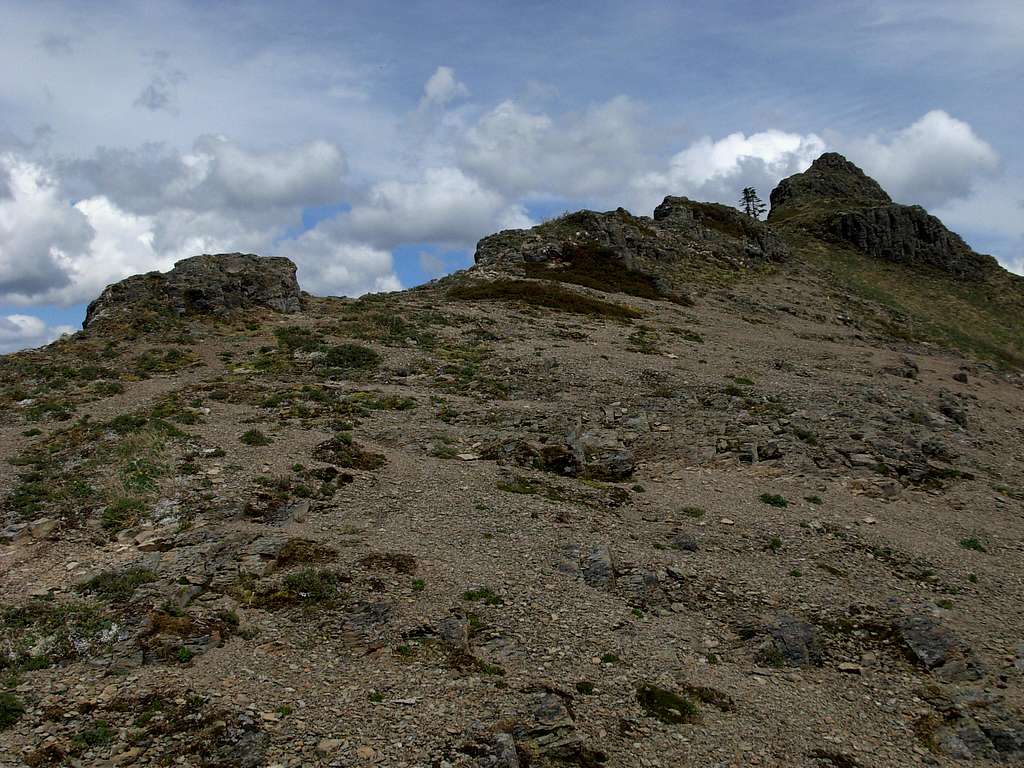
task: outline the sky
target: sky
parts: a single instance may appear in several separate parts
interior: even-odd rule
[[[880,181],[896,201],[923,205],[976,247],[1017,273],[1024,272],[1024,156],[1019,150],[1024,113],[1024,3],[1019,0],[886,0],[662,2],[432,0],[192,2],[0,0],[0,324],[0,353],[38,345],[79,327],[87,304],[111,282],[201,253],[242,251],[293,258],[302,288],[319,295],[356,295],[410,287],[471,264],[476,240],[499,229],[527,227],[567,210],[624,208],[646,216],[668,194],[734,204],[742,187],[755,186],[766,200],[773,185],[829,150],[840,151]]]

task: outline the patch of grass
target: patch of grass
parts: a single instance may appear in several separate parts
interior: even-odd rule
[[[787,508],[789,503],[783,496],[776,494],[762,493],[759,498],[761,502],[773,507],[780,508]]]
[[[421,579],[414,579],[411,584],[412,591],[421,591],[425,590],[426,584],[425,580]]]
[[[496,606],[504,605],[503,599],[497,595],[488,587],[480,587],[480,588],[469,590],[463,593],[463,600],[470,602],[482,602],[487,605]]]
[[[101,515],[101,524],[102,528],[112,534],[131,527],[137,523],[145,511],[145,504],[141,499],[125,497],[113,500],[103,511]]]
[[[782,549],[783,544],[782,539],[776,536],[771,538],[764,548],[772,552],[777,552]]]
[[[698,506],[685,506],[681,509],[681,513],[685,516],[695,519],[703,518],[707,511],[703,508]]]
[[[699,709],[695,702],[666,689],[650,684],[643,684],[637,688],[637,700],[641,708],[647,716],[653,717],[667,724],[680,724],[697,722]]]
[[[73,741],[85,747],[93,747],[102,746],[108,744],[113,740],[115,733],[106,721],[102,720],[98,720],[93,722],[90,726],[81,730],[73,737]]]
[[[578,681],[575,687],[578,693],[585,695],[592,695],[595,690],[595,686],[592,682],[586,681]]]
[[[380,360],[380,355],[373,349],[355,343],[345,343],[324,348],[321,356],[316,357],[316,365],[323,368],[340,369],[345,371],[358,370],[363,370],[377,366]]]
[[[975,537],[960,539],[959,546],[965,549],[984,553],[988,550],[979,539]]]
[[[241,435],[239,439],[242,443],[252,446],[265,446],[272,443],[272,439],[261,430],[254,428],[248,430]]]
[[[804,496],[804,500],[812,504],[819,505],[823,503],[823,501],[821,497],[817,495]]]
[[[603,301],[553,285],[540,282],[529,282],[502,279],[491,282],[457,286],[449,289],[448,296],[453,299],[472,301],[516,301],[531,305],[577,314],[623,320],[641,318],[642,314],[634,308]]]
[[[619,664],[621,661],[620,657],[614,653],[609,652],[604,654],[600,657],[600,662],[604,664]]]
[[[117,602],[124,602],[130,599],[137,587],[157,581],[157,575],[153,571],[142,568],[131,568],[121,571],[109,571],[99,574],[77,588],[80,592],[96,595],[107,600]]]

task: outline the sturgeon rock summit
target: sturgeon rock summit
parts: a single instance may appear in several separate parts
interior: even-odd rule
[[[947,229],[939,219],[929,214],[921,206],[896,204],[876,181],[839,153],[826,153],[817,159],[807,171],[786,178],[773,190],[770,197],[772,206],[768,219],[771,224],[795,223],[834,243],[849,246],[870,257],[915,267],[932,268],[970,280],[980,280],[999,266],[992,257],[975,253],[957,234]]]

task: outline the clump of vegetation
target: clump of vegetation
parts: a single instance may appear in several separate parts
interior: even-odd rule
[[[0,692],[0,730],[3,730],[11,726],[18,721],[25,711],[23,703],[12,693]]]
[[[339,593],[339,585],[348,580],[336,571],[318,569],[305,569],[298,572],[289,574],[284,578],[283,586],[286,593],[295,599],[308,602],[327,602],[337,597]]]
[[[761,502],[773,507],[780,508],[784,508],[788,507],[789,502],[782,496],[778,494],[762,493],[759,498]]]
[[[501,279],[491,282],[457,286],[450,289],[448,295],[451,299],[486,301],[516,301],[531,305],[578,314],[622,320],[639,318],[643,315],[637,310],[630,307],[603,301],[550,284]]]
[[[64,661],[85,658],[94,650],[112,643],[118,639],[112,629],[111,619],[97,604],[89,602],[57,603],[44,600],[33,600],[19,606],[0,606],[0,648],[5,649],[0,655],[0,671],[9,670],[16,672],[23,670],[42,669]]]
[[[687,517],[698,519],[702,518],[706,512],[704,508],[697,506],[684,506],[681,510],[681,514]]]
[[[339,467],[364,470],[374,470],[383,466],[386,461],[385,457],[381,454],[369,451],[353,441],[350,435],[343,433],[319,444],[313,451],[313,458]]]
[[[411,575],[415,574],[417,567],[416,557],[408,553],[392,552],[383,553],[373,553],[365,556],[358,561],[362,567],[372,570],[388,570],[405,575]]]
[[[162,374],[175,373],[193,364],[198,360],[190,351],[171,348],[162,352],[155,349],[147,350],[136,358],[134,365],[136,373],[144,377],[154,374]]]
[[[112,534],[134,526],[145,512],[145,504],[140,498],[122,497],[113,501],[105,507],[101,515],[102,528]]]
[[[252,446],[265,446],[272,443],[272,439],[261,430],[254,428],[248,430],[241,435],[240,440],[244,444]]]
[[[84,747],[94,747],[108,744],[114,739],[114,732],[106,721],[102,720],[97,720],[87,727],[82,729],[74,736],[73,741]]]
[[[98,574],[77,588],[79,592],[95,594],[104,599],[116,602],[123,602],[130,599],[137,587],[157,580],[157,575],[153,571],[143,568],[131,568],[121,571],[109,571]]]
[[[380,355],[372,349],[358,344],[350,343],[345,343],[338,345],[330,346],[321,350],[322,354],[314,358],[318,367],[343,370],[347,371],[354,370],[361,370],[373,367],[379,364]]]
[[[648,716],[653,717],[667,724],[680,724],[696,722],[699,714],[699,709],[696,703],[673,692],[650,684],[643,684],[637,688],[637,699],[640,706]]]
[[[470,602],[482,602],[487,605],[496,606],[504,605],[503,599],[497,595],[488,587],[480,587],[475,589],[469,590],[463,593],[463,600]]]
[[[298,537],[289,539],[277,554],[275,562],[278,568],[287,568],[296,565],[331,561],[336,558],[337,552],[332,548],[308,539]]]

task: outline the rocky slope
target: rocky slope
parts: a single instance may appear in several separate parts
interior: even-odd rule
[[[935,238],[902,222],[882,189],[840,157],[828,156],[775,190],[769,225],[723,207],[670,197],[649,217],[585,211],[480,241],[474,268],[415,290],[354,300],[301,296],[290,263],[234,254],[185,260],[168,274],[136,277],[106,290],[77,336],[1,360],[0,765],[245,766],[804,766],[1009,765],[1024,759],[1024,485],[1020,449],[1023,404],[1020,281],[989,264],[972,283],[961,268],[980,259],[943,227]],[[880,240],[845,234],[831,223],[853,213],[873,223]],[[920,256],[904,260],[873,244],[884,240]]]

